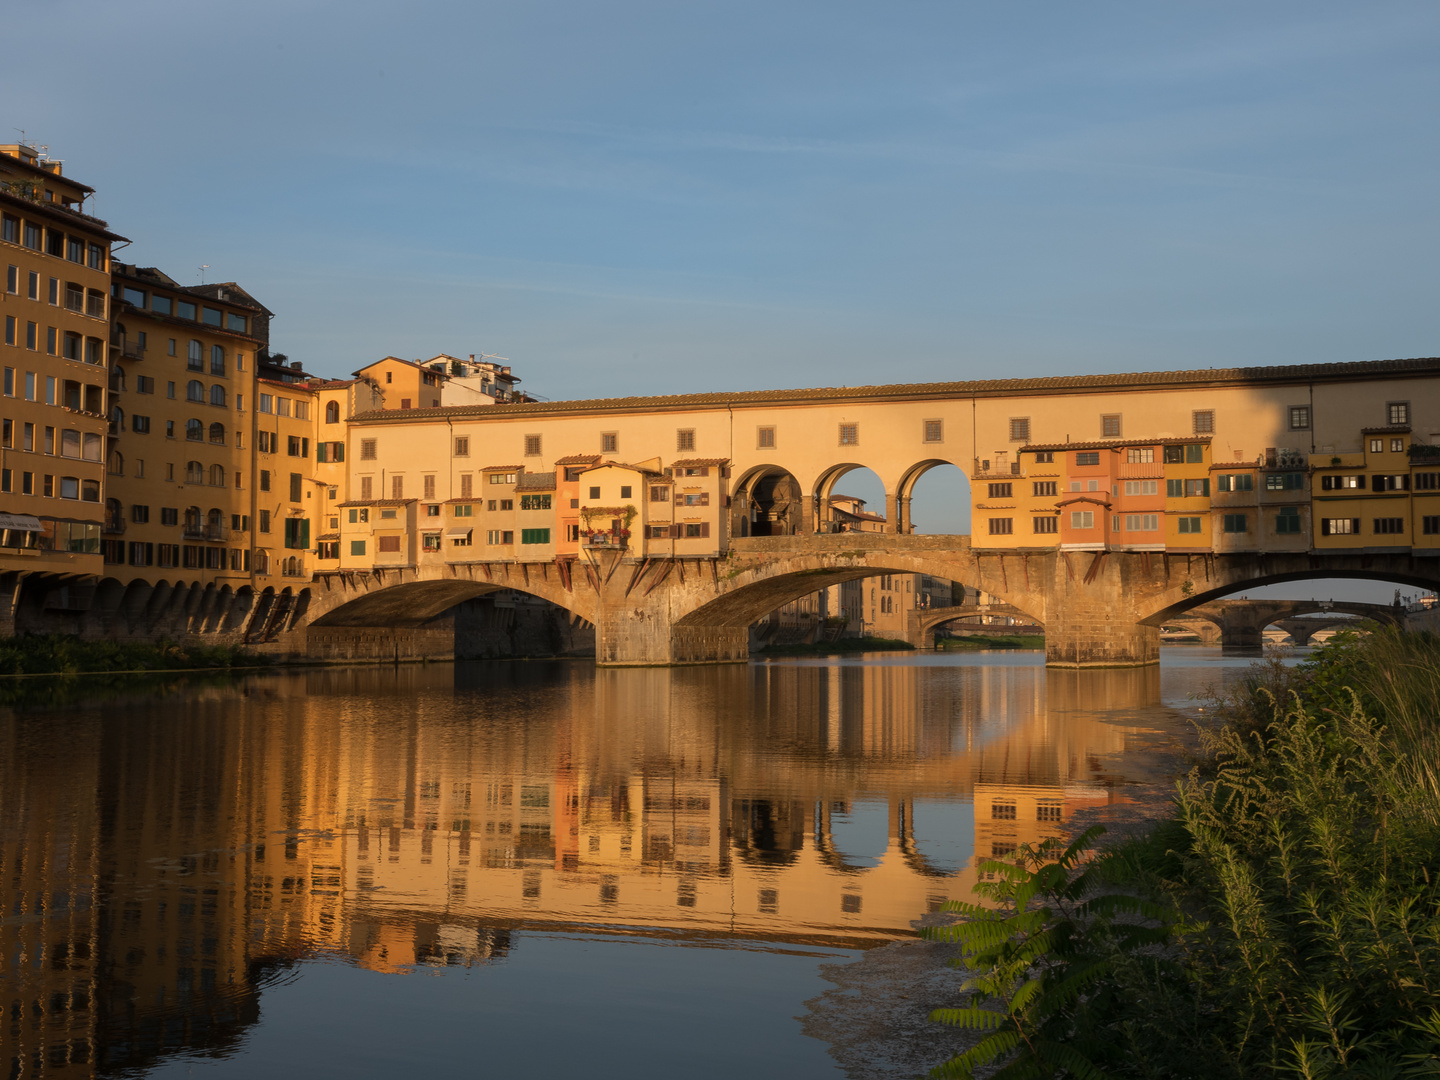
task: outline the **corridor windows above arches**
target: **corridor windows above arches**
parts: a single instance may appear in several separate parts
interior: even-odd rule
[[[933,419],[923,421],[923,442],[928,443],[942,443],[944,439],[943,435],[944,429],[942,420]]]
[[[853,446],[858,445],[858,423],[839,423],[838,440],[840,446]]]

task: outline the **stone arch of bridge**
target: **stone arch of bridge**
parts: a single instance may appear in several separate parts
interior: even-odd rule
[[[951,580],[984,591],[1039,621],[1043,621],[1044,596],[1037,587],[1033,592],[1011,591],[981,572],[974,560],[925,559],[922,555],[881,550],[841,553],[839,557],[818,555],[780,557],[743,570],[727,581],[719,594],[704,599],[673,622],[676,627],[701,627],[746,628],[771,611],[800,598],[838,584],[886,574],[924,574],[944,580]]]
[[[804,487],[794,474],[781,465],[763,464],[749,468],[734,479],[731,489],[731,534],[738,537],[780,535],[793,535],[806,530]]]
[[[1187,595],[1183,584],[1166,589],[1150,602],[1150,610],[1140,621],[1141,625],[1158,627],[1166,621],[1187,614],[1203,605],[1263,586],[1300,581],[1334,578],[1382,582],[1430,590],[1440,588],[1440,565],[1429,567],[1424,564],[1440,560],[1420,560],[1406,557],[1396,559],[1395,564],[1369,569],[1335,565],[1322,565],[1302,570],[1229,574],[1229,580],[1216,580],[1209,589],[1194,588]],[[1310,611],[1324,610],[1318,602]],[[1209,618],[1204,612],[1192,617]],[[1340,608],[1339,601],[1330,610]]]
[[[544,578],[536,568],[497,579],[450,576],[427,578],[396,576],[385,578],[372,573],[349,575],[327,575],[310,590],[311,627],[416,627],[469,600],[505,591],[519,592],[545,600],[592,624],[597,620],[594,605],[585,598],[593,593],[583,581],[584,569],[575,565],[570,571],[582,580],[572,580],[568,589],[557,567],[548,567]]]

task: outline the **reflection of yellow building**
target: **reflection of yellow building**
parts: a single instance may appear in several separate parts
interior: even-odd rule
[[[475,686],[464,669],[320,670],[252,678],[238,688],[193,689],[171,719],[111,727],[101,755],[98,725],[76,713],[64,758],[18,740],[15,719],[1,725],[0,820],[21,823],[0,835],[5,910],[38,913],[31,896],[83,898],[40,919],[0,922],[6,955],[65,957],[62,967],[26,968],[24,994],[104,1002],[89,1015],[52,1013],[26,1033],[27,1046],[94,1045],[92,1060],[141,1067],[179,1045],[227,1045],[256,1015],[259,974],[315,952],[346,956],[377,972],[484,962],[507,951],[517,929],[622,927],[684,939],[709,936],[864,946],[907,935],[919,914],[970,894],[978,861],[1062,831],[1076,808],[1109,801],[1130,728],[1106,721],[1116,704],[1158,702],[1156,671],[1047,672],[1039,667],[941,668],[897,664],[832,666],[771,664],[749,668],[605,669],[562,680],[523,665],[480,668]],[[917,806],[958,807],[961,832],[916,826]],[[104,908],[91,906],[88,891],[99,878],[111,883]]]

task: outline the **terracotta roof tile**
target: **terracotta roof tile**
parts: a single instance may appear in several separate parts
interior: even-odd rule
[[[715,467],[727,465],[731,459],[725,458],[697,458],[693,459],[682,459],[671,462],[670,468]]]
[[[1440,358],[1407,359],[1112,374],[842,387],[643,396],[569,401],[531,402],[483,406],[457,406],[403,411],[374,411],[358,414],[354,419],[361,422],[412,421],[432,418],[501,419],[512,416],[646,411],[724,406],[736,407],[842,401],[997,396],[1152,387],[1157,389],[1226,384],[1296,383],[1354,378],[1399,377],[1440,373]]]
[[[1131,447],[1163,445],[1178,445],[1198,443],[1209,443],[1213,437],[1209,435],[1195,435],[1186,437],[1137,437],[1115,438],[1098,441],[1039,444],[1027,444],[1019,448],[1019,452],[1087,450],[1108,448],[1119,452]]]

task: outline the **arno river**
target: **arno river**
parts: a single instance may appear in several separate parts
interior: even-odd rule
[[[828,987],[819,969],[911,933],[911,922],[951,898],[969,897],[977,860],[1163,795],[1178,752],[1191,742],[1196,694],[1249,663],[1202,648],[1168,648],[1159,670],[1047,672],[1038,653],[892,654],[855,660],[784,660],[721,668],[601,670],[573,661],[299,670],[78,692],[66,703],[0,709],[0,983],[7,1076],[170,1075],[360,1077],[427,1075],[646,1077],[840,1077],[827,1045],[801,1031],[805,1003]]]

